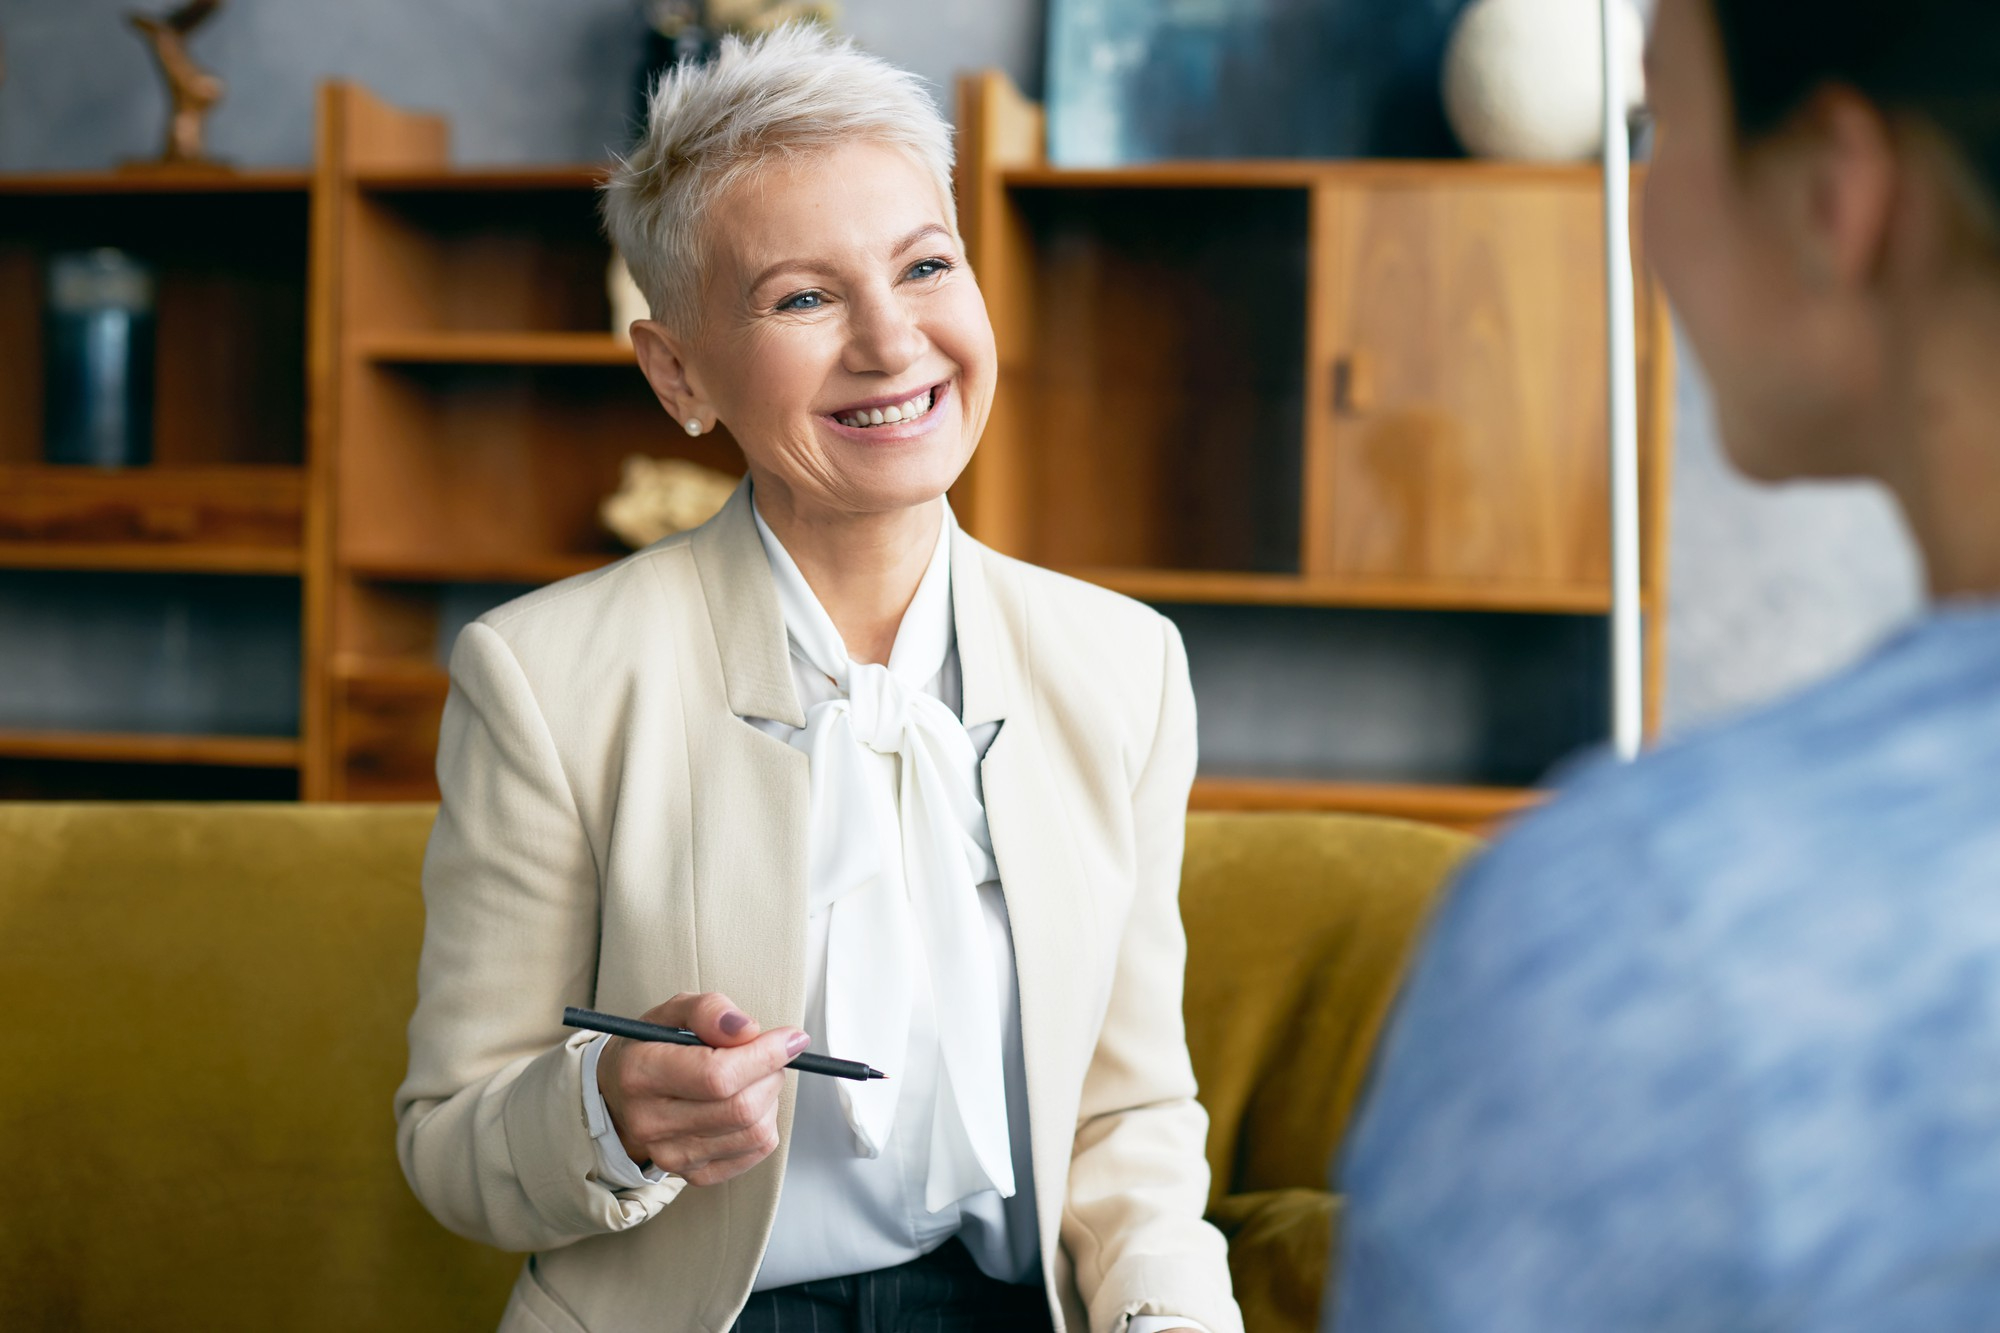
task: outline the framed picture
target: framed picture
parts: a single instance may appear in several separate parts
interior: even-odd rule
[[[1444,120],[1439,87],[1443,51],[1452,20],[1468,0],[1050,0],[1046,99],[1051,160],[1061,166],[1101,166],[1179,158],[1252,157],[1453,157],[1461,155]]]

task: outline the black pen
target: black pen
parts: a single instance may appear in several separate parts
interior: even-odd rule
[[[709,1045],[691,1030],[657,1025],[637,1020],[574,1007],[564,1009],[564,1026],[604,1033],[633,1040],[700,1046]],[[794,1058],[786,1067],[804,1073],[811,1073],[862,1081],[885,1079],[890,1076],[863,1063],[807,1053]]]

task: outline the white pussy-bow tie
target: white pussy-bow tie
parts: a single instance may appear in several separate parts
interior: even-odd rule
[[[1002,1062],[998,980],[979,885],[999,877],[976,780],[978,754],[958,715],[923,688],[942,669],[948,638],[933,660],[882,665],[852,662],[833,624],[816,600],[794,596],[779,582],[792,651],[833,681],[845,697],[814,705],[791,743],[810,759],[810,912],[828,911],[823,1049],[891,1071],[888,1081],[839,1083],[840,1099],[860,1152],[879,1157],[893,1133],[909,1042],[914,988],[929,985],[936,1019],[939,1077],[931,1135],[925,1206],[932,1212],[986,1189],[1010,1198],[1015,1191]],[[944,576],[943,562],[935,560],[927,579]]]

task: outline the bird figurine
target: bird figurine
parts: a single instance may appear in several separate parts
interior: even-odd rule
[[[171,100],[171,111],[162,164],[181,166],[220,166],[203,151],[204,117],[225,92],[222,79],[198,67],[186,51],[187,37],[220,8],[223,0],[190,0],[161,18],[137,12],[127,14],[132,26],[146,37],[166,79]]]

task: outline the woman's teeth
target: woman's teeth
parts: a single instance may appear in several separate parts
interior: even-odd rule
[[[835,418],[840,424],[853,428],[863,428],[917,419],[929,411],[934,401],[934,388],[903,403],[881,408],[867,409],[840,415]]]

